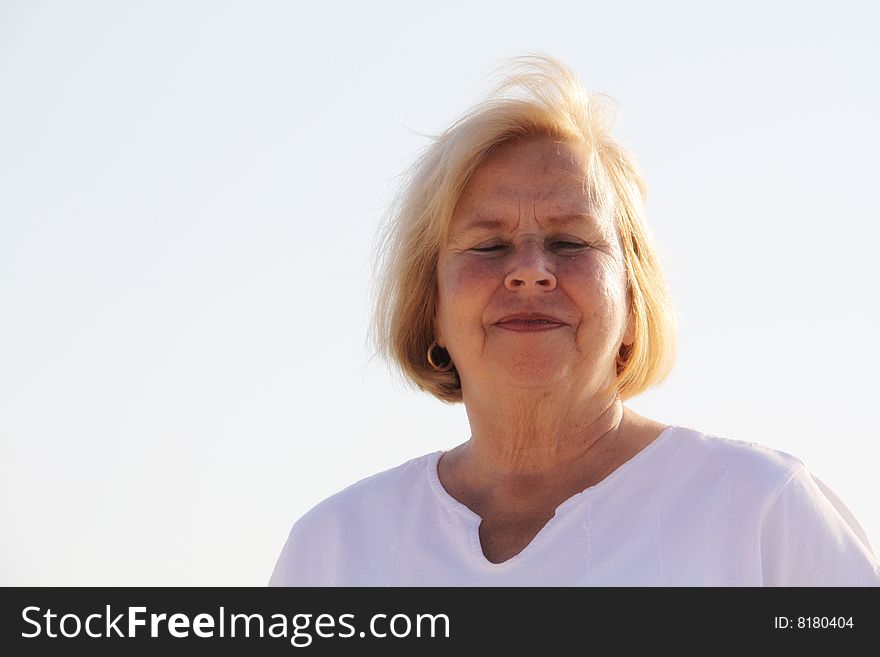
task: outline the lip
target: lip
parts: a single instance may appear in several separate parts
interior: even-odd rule
[[[543,331],[552,330],[566,325],[558,319],[552,316],[536,313],[521,313],[504,317],[495,324],[504,329],[523,332],[528,331]]]

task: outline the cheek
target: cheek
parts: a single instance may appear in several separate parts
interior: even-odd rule
[[[442,269],[439,275],[439,282],[441,303],[456,305],[468,301],[471,296],[484,294],[503,282],[497,266],[485,260],[471,259],[458,262]]]
[[[605,330],[612,331],[626,310],[625,280],[620,270],[613,263],[597,258],[583,258],[560,262],[557,272],[557,280],[572,300],[580,309],[583,314],[583,319],[593,326],[606,327]]]
[[[498,278],[497,268],[484,261],[474,260],[458,262],[453,265],[442,267],[438,273],[438,320],[442,330],[447,331],[479,323],[482,318],[482,312],[487,306],[494,289],[504,282]]]

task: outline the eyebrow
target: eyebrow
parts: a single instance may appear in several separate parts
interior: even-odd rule
[[[580,224],[596,224],[596,220],[594,216],[586,213],[574,213],[547,217],[544,221],[548,224],[563,225]],[[477,218],[476,220],[469,222],[463,227],[462,232],[468,232],[481,229],[495,229],[507,227],[508,222],[502,220],[489,218]]]

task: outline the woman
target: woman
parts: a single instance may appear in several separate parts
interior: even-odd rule
[[[383,279],[374,318],[379,345],[412,383],[445,402],[464,402],[472,437],[449,451],[435,451],[358,482],[315,506],[294,525],[272,575],[270,585],[339,586],[460,586],[879,585],[880,568],[864,532],[842,502],[794,456],[756,445],[718,437],[640,417],[622,403],[661,381],[671,366],[674,348],[672,312],[645,219],[643,181],[629,155],[610,137],[610,114],[597,97],[588,95],[568,69],[549,57],[524,57],[491,96],[439,136],[416,164],[393,210],[384,242]]]

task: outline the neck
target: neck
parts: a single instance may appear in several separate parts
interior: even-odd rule
[[[588,395],[569,390],[569,395],[557,388],[552,393],[547,391],[507,391],[498,395],[486,395],[483,387],[483,394],[467,395],[465,401],[472,434],[471,439],[462,446],[461,458],[474,480],[487,483],[521,480],[525,486],[536,478],[560,475],[593,460],[607,448],[621,429],[625,410],[619,395],[616,391],[600,395]]]

